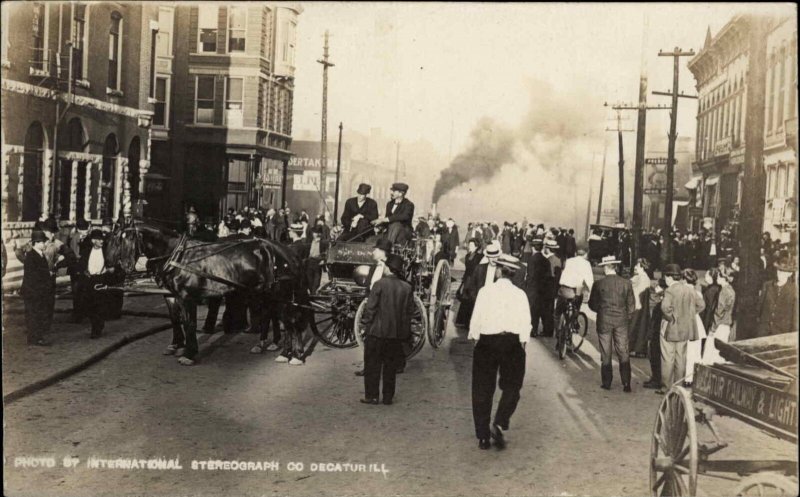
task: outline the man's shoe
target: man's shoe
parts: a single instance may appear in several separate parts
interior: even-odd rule
[[[607,390],[611,390],[611,386],[609,385],[601,384],[601,388]]]
[[[660,382],[657,382],[651,379],[643,383],[643,387],[647,389],[659,389],[661,386]]]
[[[393,403],[393,399],[391,398],[384,398],[382,402],[385,405],[392,405]]]
[[[270,343],[266,348],[267,351],[275,351],[279,350],[280,347],[276,344],[274,343]]]
[[[632,392],[631,386],[629,385],[624,385],[623,390],[624,392],[628,393]]]
[[[283,355],[278,355],[280,356],[276,357],[274,361],[280,363],[287,363],[289,362],[289,358]]]
[[[305,363],[305,362],[297,358],[291,358],[293,359],[289,360],[289,365],[297,366],[298,365],[304,365]]]
[[[380,403],[378,399],[373,399],[363,398],[359,400],[361,401],[360,402],[364,404],[374,405],[378,405]]]
[[[362,377],[365,375],[365,371],[362,369],[363,370],[359,370],[354,373],[356,377],[357,376]]]
[[[480,450],[486,450],[490,449],[491,445],[490,440],[489,438],[485,438],[483,439],[479,439],[479,443],[478,446]]]
[[[501,450],[505,448],[505,441],[503,431],[501,427],[495,424],[493,424],[491,428],[491,436],[495,441],[495,446]]]

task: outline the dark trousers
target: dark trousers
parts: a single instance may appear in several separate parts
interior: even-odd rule
[[[474,308],[475,304],[475,301],[465,299],[460,301],[459,305],[459,309],[456,317],[455,324],[458,326],[462,326],[468,328],[470,323]]]
[[[83,283],[86,287],[82,293],[85,300],[84,307],[91,323],[91,337],[100,336],[104,328],[104,322],[115,310],[108,308],[117,304],[117,300],[115,295],[108,295],[109,291],[101,290],[95,290],[95,285],[102,284],[107,284],[107,279],[102,275],[84,277]]]
[[[472,406],[476,435],[480,439],[490,438],[490,421],[494,395],[499,376],[499,386],[502,393],[495,416],[495,423],[505,430],[509,428],[510,419],[516,408],[519,400],[525,372],[526,354],[517,334],[506,333],[498,335],[481,335],[473,353],[472,386]]]
[[[247,303],[244,295],[235,292],[225,297],[225,310],[223,314],[223,328],[226,333],[242,331],[247,327]]]
[[[631,379],[631,374],[629,358],[628,331],[628,323],[620,325],[610,325],[604,323],[598,327],[598,337],[599,349],[601,357],[601,366],[602,384],[609,387],[613,379],[612,360],[612,350],[617,357],[619,364],[621,379],[623,385],[630,385]]]
[[[365,339],[364,362],[364,371],[365,399],[379,399],[382,381],[383,400],[392,400],[395,394],[396,372],[400,364],[404,363],[404,355],[401,341],[396,339],[386,339],[368,335]]]
[[[72,313],[72,317],[75,322],[78,322],[86,316],[86,311],[84,307],[85,298],[81,294],[84,288],[80,281],[80,276],[77,274],[71,274],[70,279],[72,298],[73,306]]]
[[[540,320],[542,324],[542,335],[547,336],[553,336],[554,328],[554,298],[546,296],[536,296],[531,299],[529,297],[531,316],[531,320],[532,332],[537,332]]]
[[[47,294],[24,298],[25,316],[27,343],[32,344],[43,338],[45,334],[49,332],[52,323],[55,301],[55,291]]]
[[[320,287],[322,272],[322,266],[320,265],[321,259],[314,257],[310,257],[307,262],[306,267],[306,278],[310,294],[315,294]]]
[[[649,325],[649,360],[651,368],[651,380],[658,384],[662,384],[661,369],[661,357],[660,334],[660,325],[662,318],[659,305],[654,310],[651,317]]]

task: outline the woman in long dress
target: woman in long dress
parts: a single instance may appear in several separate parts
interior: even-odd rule
[[[649,301],[649,294],[652,278],[652,274],[650,270],[649,263],[645,258],[639,258],[633,270],[634,275],[631,279],[632,284],[636,301],[636,308],[632,316],[629,325],[629,348],[632,357],[637,357],[642,358],[647,357],[649,328],[648,325],[650,316]]]
[[[686,354],[686,371],[685,384],[689,387],[692,383],[695,364],[700,363],[702,358],[702,347],[703,341],[706,337],[706,333],[701,316],[698,312],[695,317],[695,332],[692,339],[688,343]],[[691,286],[694,291],[702,298],[702,294],[696,285],[698,278],[696,272],[691,269],[684,269],[683,276],[684,284]]]
[[[709,330],[708,339],[706,343],[702,358],[702,363],[709,365],[717,364],[726,362],[721,356],[715,344],[715,340],[719,340],[726,343],[730,340],[731,329],[733,322],[733,313],[736,296],[731,284],[732,274],[728,271],[719,271],[717,278],[720,288],[716,306],[713,317],[713,322]]]

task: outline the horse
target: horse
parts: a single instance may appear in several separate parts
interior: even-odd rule
[[[141,220],[134,220],[120,229],[109,239],[108,256],[112,263],[119,262],[128,273],[134,270],[138,258],[146,256],[148,269],[158,284],[169,292],[175,308],[168,302],[172,316],[178,316],[182,326],[173,326],[173,340],[165,353],[177,353],[181,365],[194,365],[198,351],[196,310],[198,304],[231,296],[246,298],[251,309],[262,310],[254,319],[253,328],[261,328],[260,342],[265,342],[268,327],[262,325],[264,308],[268,306],[277,311],[287,330],[283,355],[303,361],[314,347],[305,348],[300,335],[305,327],[310,307],[308,291],[303,284],[303,262],[288,248],[270,240],[255,238],[225,239],[213,242],[206,242],[189,238],[170,229],[162,228]]]

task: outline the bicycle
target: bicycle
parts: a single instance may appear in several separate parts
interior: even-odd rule
[[[557,341],[556,348],[560,359],[563,360],[568,349],[573,353],[578,351],[584,341],[588,328],[588,317],[584,312],[580,311],[576,303],[576,299],[566,299],[566,308],[559,318],[559,325],[557,331]]]

